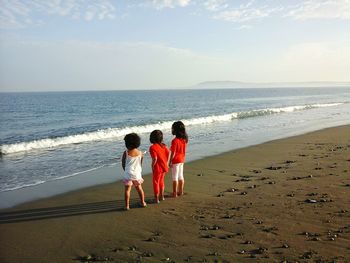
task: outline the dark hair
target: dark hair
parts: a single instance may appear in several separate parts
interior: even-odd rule
[[[128,150],[131,150],[139,147],[141,142],[141,140],[138,134],[134,133],[129,133],[131,134],[128,134],[124,137],[125,145]]]
[[[176,136],[177,138],[181,138],[187,141],[188,143],[188,136],[186,132],[185,126],[182,121],[177,121],[172,124],[172,134]]]
[[[151,132],[150,137],[150,142],[152,143],[156,143],[161,144],[163,141],[163,135],[162,131],[158,130],[155,130]]]

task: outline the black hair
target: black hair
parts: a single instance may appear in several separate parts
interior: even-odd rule
[[[152,143],[156,143],[161,144],[163,141],[163,135],[162,131],[158,130],[155,130],[151,132],[150,137],[150,142]]]
[[[185,126],[182,121],[177,121],[172,124],[172,134],[176,136],[177,138],[181,138],[188,142],[188,136],[186,132]]]
[[[131,134],[128,134],[124,137],[125,145],[128,150],[131,150],[139,147],[141,142],[141,139],[138,134],[134,133],[129,133]]]

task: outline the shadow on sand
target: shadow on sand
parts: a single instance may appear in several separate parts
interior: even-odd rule
[[[124,200],[115,200],[111,201],[108,201],[91,203],[72,205],[57,207],[22,210],[8,212],[4,212],[0,213],[0,224],[14,223],[21,222],[47,219],[58,218],[81,215],[98,214],[98,213],[117,212],[124,211]],[[131,199],[130,202],[130,207],[133,208],[141,207],[139,204],[139,199]]]

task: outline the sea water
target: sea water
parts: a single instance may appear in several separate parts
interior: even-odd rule
[[[127,133],[136,132],[141,136],[142,142],[140,149],[147,152],[150,145],[149,134],[153,129],[163,130],[165,143],[169,145],[172,138],[171,126],[174,121],[181,120],[185,123],[189,136],[189,142],[187,156],[188,161],[263,142],[324,128],[350,123],[350,88],[330,88],[284,88],[185,90],[127,91],[63,92],[28,93],[0,93],[0,207],[6,207],[23,202],[88,186],[120,180],[122,175],[121,156],[125,148],[123,138]],[[145,154],[144,173],[150,172],[149,154]]]

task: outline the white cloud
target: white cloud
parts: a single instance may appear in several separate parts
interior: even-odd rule
[[[310,1],[305,1],[300,4],[293,7],[291,9],[287,15],[299,20],[316,19],[350,19],[350,0],[308,0]]]
[[[227,0],[207,0],[203,5],[207,10],[215,12],[221,10],[226,9],[229,5]]]
[[[152,0],[152,4],[156,9],[171,8],[178,7],[176,6],[184,7],[190,4],[191,0]]]
[[[273,8],[266,6],[254,7],[253,5],[254,1],[251,1],[247,3],[242,5],[241,5],[237,8],[235,8],[219,12],[213,17],[216,19],[227,21],[231,22],[242,23],[249,21],[256,20],[268,17],[273,13],[280,11],[282,9],[273,7]]]
[[[39,25],[43,22],[36,17],[39,15],[49,15],[67,17],[74,19],[84,19],[88,21],[95,19],[103,20],[104,19],[113,19],[115,15],[115,6],[107,0],[101,0],[97,1],[89,0],[85,0],[81,1],[77,0],[50,1],[42,0],[33,0],[29,1],[23,0],[0,0],[0,28],[8,29],[11,28],[22,28],[34,24]]]

